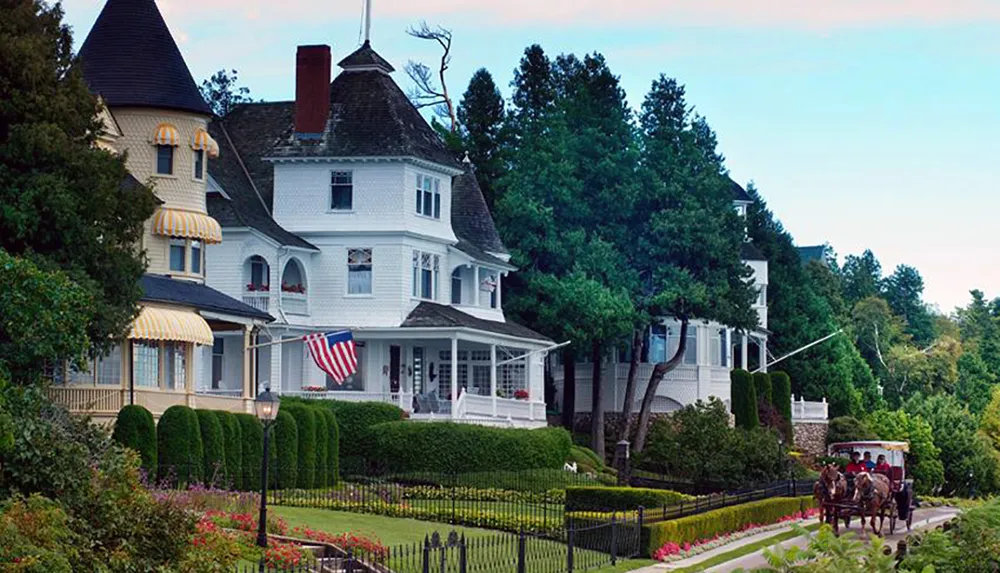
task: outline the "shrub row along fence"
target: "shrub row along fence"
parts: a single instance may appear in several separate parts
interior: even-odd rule
[[[717,509],[745,504],[752,502],[777,498],[793,498],[801,496],[812,495],[814,482],[789,480],[784,482],[776,482],[770,485],[757,489],[739,491],[714,495],[697,497],[689,501],[682,500],[675,504],[667,506],[645,508],[645,523],[651,523],[700,514]]]
[[[797,491],[804,491],[808,488],[808,493],[811,493],[814,480],[778,480],[770,482],[756,483],[737,488],[727,487],[723,484],[707,482],[701,482],[695,483],[673,479],[666,475],[637,471],[632,474],[629,479],[629,484],[634,487],[640,487],[669,490],[696,496],[723,494],[732,495],[776,487],[782,484],[793,483]]]
[[[642,531],[641,523],[633,519],[623,519],[619,516],[609,521],[586,525],[580,524],[567,530],[560,539],[526,532],[488,534],[467,537],[454,531],[445,536],[435,533],[420,543],[397,546],[374,552],[349,551],[344,555],[286,568],[247,565],[236,568],[236,573],[296,573],[328,570],[349,573],[567,573],[592,570],[615,565],[621,560],[639,556],[643,549],[641,545]]]

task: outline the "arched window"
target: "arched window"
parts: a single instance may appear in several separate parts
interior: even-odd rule
[[[451,276],[451,300],[452,304],[462,304],[462,288],[463,288],[461,267],[457,267],[453,272]]]
[[[282,281],[281,288],[283,292],[287,292],[305,294],[305,283],[304,279],[305,275],[299,262],[295,259],[290,259],[286,265],[282,274]]]
[[[269,280],[270,272],[268,263],[264,258],[258,255],[254,255],[247,261],[248,271],[246,291],[269,291]]]

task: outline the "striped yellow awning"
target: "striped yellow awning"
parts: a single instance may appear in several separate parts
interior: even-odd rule
[[[179,133],[176,127],[168,123],[162,123],[157,126],[153,139],[153,144],[158,145],[179,146],[181,141]]]
[[[192,139],[191,147],[195,150],[203,150],[211,159],[219,156],[219,147],[217,143],[206,130],[199,128],[195,133]]]
[[[213,335],[210,327],[202,317],[192,310],[173,309],[161,307],[144,306],[133,323],[129,335],[129,339],[146,340],[157,340],[187,342],[205,345],[213,345]]]
[[[206,214],[176,209],[160,208],[154,213],[152,230],[154,234],[203,240],[207,243],[222,243],[221,227],[218,222]]]

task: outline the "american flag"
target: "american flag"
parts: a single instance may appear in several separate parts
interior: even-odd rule
[[[357,357],[353,337],[351,331],[338,331],[329,333],[318,333],[307,335],[304,339],[317,366],[333,378],[338,384],[342,384],[345,379],[357,371]]]

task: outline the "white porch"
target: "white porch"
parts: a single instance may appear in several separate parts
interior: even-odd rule
[[[354,331],[359,361],[358,372],[339,386],[315,365],[300,337],[310,332],[290,327],[280,331],[271,327],[270,337],[260,334],[259,343],[287,338],[284,344],[260,347],[257,351],[256,382],[282,394],[317,399],[388,402],[401,408],[411,420],[452,422],[515,427],[540,427],[546,425],[544,397],[544,353],[534,352],[550,345],[544,341],[529,340],[465,328],[405,328],[359,329]],[[236,379],[220,383],[220,391],[236,388]]]

